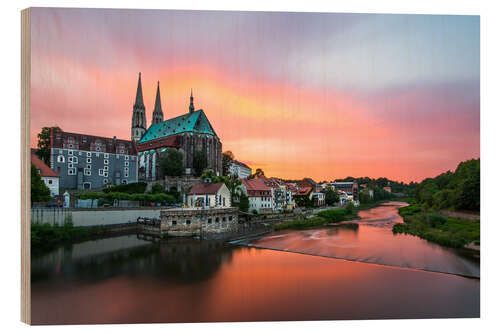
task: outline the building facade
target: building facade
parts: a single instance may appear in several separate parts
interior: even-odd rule
[[[272,189],[268,186],[260,179],[242,179],[242,186],[241,184],[242,192],[249,198],[249,212],[257,211],[257,213],[269,213],[273,211],[273,205]]]
[[[229,167],[229,173],[235,175],[239,178],[244,179],[246,179],[251,176],[252,172],[252,169],[245,164],[236,160],[233,160]]]
[[[52,197],[59,195],[59,175],[48,166],[32,151],[31,154],[31,162],[35,167],[40,175],[42,180],[49,189]]]
[[[66,189],[86,190],[103,188],[109,185],[125,184],[138,181],[137,154],[136,146],[132,141],[116,139],[116,137],[110,138],[66,132],[56,129],[51,129],[50,156],[50,168],[59,175],[59,185],[61,190]]]
[[[187,196],[187,203],[188,207],[195,207],[208,209],[209,208],[226,208],[231,207],[231,198],[230,191],[224,183],[202,183],[193,186],[190,190]]]

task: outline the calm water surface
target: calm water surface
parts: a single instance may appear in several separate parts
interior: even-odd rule
[[[361,227],[356,231],[339,228],[274,233],[251,243],[253,247],[239,246],[215,242],[181,240],[153,243],[139,239],[136,235],[124,236],[76,244],[32,259],[32,322],[36,324],[186,322],[356,319],[472,317],[479,317],[479,279],[427,271],[418,268],[450,272],[454,270],[472,275],[480,270],[477,260],[412,237],[393,236],[388,226],[391,222],[387,215],[398,217],[394,205],[363,212]]]

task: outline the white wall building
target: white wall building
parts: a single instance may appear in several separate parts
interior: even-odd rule
[[[237,176],[242,179],[247,179],[252,173],[252,169],[245,164],[236,160],[233,160],[229,167],[229,173]]]
[[[193,186],[187,196],[186,201],[187,206],[192,208],[196,207],[203,208],[224,208],[231,207],[231,197],[230,192],[226,185],[222,183],[201,183]]]
[[[249,202],[249,211],[251,212],[255,210],[259,213],[269,212],[273,212],[273,202],[272,189],[266,185],[261,179],[242,179],[242,192],[248,196]]]
[[[35,167],[40,175],[42,180],[49,189],[52,197],[59,195],[59,175],[42,161],[35,153],[31,153],[31,162]]]

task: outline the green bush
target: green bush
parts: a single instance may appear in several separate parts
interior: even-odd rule
[[[104,193],[116,192],[120,192],[132,194],[137,193],[144,193],[146,189],[147,185],[147,183],[143,182],[135,182],[137,183],[119,184],[121,185],[110,186],[106,188],[102,189]]]

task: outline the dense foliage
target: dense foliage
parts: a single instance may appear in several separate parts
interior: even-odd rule
[[[146,189],[147,185],[147,183],[143,182],[136,182],[134,183],[122,184],[108,187],[103,189],[103,193],[118,192],[127,193],[131,194],[138,193],[144,193]]]
[[[326,205],[331,206],[332,206],[339,202],[339,196],[338,191],[331,186],[330,185],[326,187],[325,192],[325,201]]]
[[[42,128],[40,133],[38,133],[37,138],[38,136],[37,148],[38,148],[36,152],[37,155],[45,164],[50,165],[50,146],[51,140],[50,136],[51,132],[51,129],[60,130],[60,128],[56,126],[57,127],[44,127]]]
[[[222,154],[222,175],[226,176],[229,175],[229,169],[231,164],[235,157],[233,153],[231,151],[227,151]]]
[[[243,212],[248,212],[249,208],[249,198],[244,194],[242,194],[239,199],[239,203],[238,204],[239,210]]]
[[[153,185],[151,191],[152,194],[156,194],[165,193],[165,189],[163,185],[156,183],[158,184]]]
[[[205,151],[196,151],[193,157],[193,167],[194,175],[197,177],[201,176],[202,172],[208,167],[207,155]]]
[[[404,219],[405,223],[393,225],[393,233],[403,233],[418,236],[422,238],[445,246],[459,248],[472,242],[479,245],[480,235],[480,222],[455,218],[446,217],[431,211],[425,211],[419,204],[415,203],[405,207],[400,208],[399,213]]]
[[[175,177],[176,176],[181,176],[184,174],[183,159],[183,154],[175,149],[169,148],[166,154],[160,161],[160,171],[163,175]]]
[[[41,178],[41,177],[37,170],[33,164],[31,164],[31,202],[46,202],[51,200],[50,191]]]
[[[480,159],[472,159],[459,164],[455,172],[448,171],[434,178],[427,178],[417,185],[414,192],[415,199],[426,208],[476,211],[480,210]]]
[[[400,193],[406,195],[410,195],[412,191],[415,187],[417,183],[411,182],[408,184],[401,182],[391,180],[385,177],[376,178],[364,177],[348,177],[341,179],[337,179],[334,181],[341,182],[348,182],[357,181],[358,184],[366,184],[368,188],[377,188],[381,190],[385,187],[391,187],[391,193]],[[382,199],[376,199],[379,200],[384,200]]]
[[[86,200],[87,199],[95,200],[96,199],[101,199],[109,201],[120,200],[128,200],[141,202],[142,204],[153,203],[169,204],[177,202],[174,196],[164,193],[151,194],[137,193],[111,192],[106,193],[102,192],[95,192],[87,191],[89,192],[84,192],[77,195],[78,199]]]
[[[85,227],[75,227],[70,223],[66,223],[62,226],[52,226],[48,224],[31,224],[31,247],[33,251],[52,248],[62,243],[73,243],[87,239],[93,234],[93,229]]]
[[[326,225],[330,223],[337,223],[343,221],[351,220],[357,218],[357,214],[345,209],[333,209],[319,212],[317,215],[310,218],[300,217],[300,218],[278,224],[274,226],[274,230],[291,229],[306,229],[318,227]],[[352,228],[356,228],[357,224],[354,226],[348,226]]]

